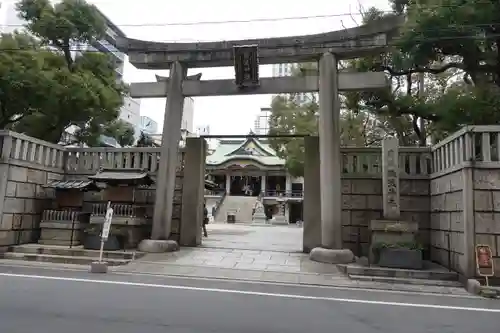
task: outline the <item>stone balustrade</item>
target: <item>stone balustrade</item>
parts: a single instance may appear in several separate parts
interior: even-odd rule
[[[92,174],[101,168],[130,168],[145,169],[153,173],[157,172],[159,166],[160,152],[160,148],[141,147],[129,148],[85,148],[65,147],[40,140],[18,133],[4,130],[0,132],[0,138],[2,145],[2,158],[7,159],[15,164],[19,164],[22,166],[35,165],[72,174]],[[184,154],[182,150],[179,155],[178,168],[182,168]]]
[[[342,177],[372,177],[377,178],[382,177],[382,151],[380,147],[341,147],[342,163]],[[428,178],[431,172],[431,159],[432,157],[430,148],[424,147],[400,147],[399,152],[399,157],[400,175],[404,178]]]
[[[66,170],[68,173],[85,174],[95,173],[100,168],[126,168],[145,169],[152,173],[156,173],[159,167],[160,155],[160,148],[139,147],[133,148],[66,148]],[[184,153],[181,151],[179,155],[178,166],[179,171],[183,165]]]
[[[432,147],[433,173],[452,171],[462,167],[468,163],[473,162],[478,166],[488,167],[500,167],[500,125],[489,125],[485,126],[467,126],[449,136]]]
[[[22,166],[34,165],[54,169],[62,170],[64,166],[65,156],[65,151],[64,147],[33,138],[25,135],[10,131],[0,131],[0,139],[3,145],[2,154],[2,159],[8,159],[15,164],[19,164]]]

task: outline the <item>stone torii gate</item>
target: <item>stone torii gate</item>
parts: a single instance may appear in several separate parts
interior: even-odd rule
[[[319,125],[321,224],[321,254],[318,260],[334,262],[343,260],[336,250],[342,249],[340,130],[339,126],[340,108],[338,91],[364,91],[385,88],[390,84],[383,72],[338,72],[338,61],[370,54],[379,54],[387,48],[389,39],[401,23],[401,18],[395,17],[372,24],[315,35],[278,38],[195,43],[165,43],[136,40],[127,38],[118,40],[118,48],[128,54],[130,63],[139,69],[170,70],[169,78],[157,77],[157,82],[132,83],[130,89],[132,98],[167,98],[164,120],[161,156],[158,175],[153,223],[152,236],[142,248],[155,252],[167,250],[166,240],[170,235],[175,182],[175,173],[181,128],[184,97],[313,92],[319,92]],[[258,64],[296,63],[319,61],[319,74],[291,77],[258,78]],[[186,76],[188,68],[222,67],[235,66],[237,80],[201,80],[201,75]]]

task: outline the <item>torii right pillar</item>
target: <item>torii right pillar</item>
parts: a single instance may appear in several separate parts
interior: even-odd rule
[[[319,117],[320,184],[321,216],[321,247],[314,248],[310,253],[310,259],[316,261],[335,264],[349,263],[355,260],[351,250],[342,249],[342,219],[341,166],[340,141],[340,105],[337,60],[335,55],[331,53],[324,53],[319,62],[319,100],[320,104]]]

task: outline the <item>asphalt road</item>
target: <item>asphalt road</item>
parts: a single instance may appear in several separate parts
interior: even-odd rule
[[[0,325],[2,333],[68,333],[98,332],[115,333],[134,333],[147,332],[192,333],[207,332],[216,333],[303,332],[408,333],[438,332],[443,333],[497,332],[500,325],[500,301],[479,299],[474,297],[454,297],[326,288],[171,278],[149,276],[108,274],[104,275],[30,268],[10,268],[1,266],[0,271]]]

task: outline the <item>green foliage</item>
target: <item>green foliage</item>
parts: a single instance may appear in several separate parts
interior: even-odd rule
[[[7,128],[29,116],[43,110],[46,97],[50,95],[54,74],[51,70],[52,64],[58,63],[58,58],[53,53],[39,50],[39,45],[37,41],[33,39],[29,35],[20,33],[15,33],[10,35],[3,34],[0,38],[0,128]]]
[[[155,144],[153,139],[147,134],[145,132],[141,132],[140,136],[136,144],[136,147],[157,147],[157,145]]]
[[[0,53],[0,89],[0,106],[4,111],[0,116],[0,125],[47,141],[57,143],[65,129],[74,124],[80,128],[77,136],[90,145],[97,145],[99,136],[105,132],[107,126],[116,121],[127,88],[121,83],[116,82],[114,66],[108,54],[92,52],[85,52],[74,60],[70,52],[79,45],[92,43],[103,36],[105,31],[105,20],[95,7],[82,0],[64,0],[53,6],[48,0],[21,0],[17,5],[19,16],[27,21],[26,27],[30,35],[24,34],[3,35],[0,41],[0,48],[12,50]]]
[[[120,119],[118,119],[107,124],[104,128],[103,134],[109,137],[115,138],[120,145],[120,146],[124,147],[133,145],[135,141],[135,130],[131,124]]]
[[[483,83],[490,80],[500,85],[500,78],[497,70],[500,66],[498,62],[499,42],[498,32],[500,28],[500,2],[493,0],[441,0],[438,5],[433,0],[424,0],[417,3],[410,3],[407,8],[408,20],[402,31],[402,35],[397,44],[401,51],[410,54],[412,68],[427,68],[436,62],[441,62],[445,61],[452,67],[460,68],[470,75],[473,82]],[[457,60],[453,62],[447,60]]]
[[[447,0],[438,3],[432,0],[411,1],[407,0],[390,0],[394,13],[384,13],[375,8],[368,9],[364,14],[364,23],[373,22],[384,16],[405,13],[408,19],[401,30],[401,36],[397,36],[393,47],[386,53],[379,56],[370,56],[349,61],[347,67],[353,70],[364,71],[379,69],[386,70],[392,80],[393,84],[390,90],[374,93],[354,93],[346,94],[346,106],[352,110],[367,109],[373,114],[387,119],[402,145],[425,145],[429,135],[436,141],[455,131],[463,125],[476,124],[497,124],[500,120],[500,113],[498,112],[500,63],[499,46],[500,17],[494,13],[500,13],[500,5],[499,1]],[[425,93],[420,92],[418,84],[423,75],[425,82]],[[421,127],[422,120],[426,123],[426,127]]]
[[[414,112],[431,122],[429,127],[433,132],[433,136],[436,141],[464,125],[480,125],[497,124],[500,120],[499,104],[500,98],[500,2],[493,0],[444,0],[437,3],[431,0],[422,0],[417,2],[403,1],[408,18],[395,45],[399,53],[407,55],[406,68],[391,70],[392,74],[399,76],[422,72],[434,82],[439,81],[442,89],[427,86],[429,97],[413,108]]]
[[[403,146],[426,145],[429,136],[436,142],[465,125],[483,125],[500,123],[500,4],[497,0],[445,0],[438,2],[434,0],[390,0],[393,12],[387,13],[373,7],[363,13],[363,24],[374,22],[390,15],[407,15],[407,20],[387,53],[344,61],[341,65],[347,70],[364,72],[374,70],[385,70],[392,81],[391,88],[376,92],[352,92],[344,93],[341,100],[345,109],[341,114],[341,139],[343,144],[369,145],[376,144],[386,135],[395,135]],[[300,134],[317,133],[316,125],[313,120],[318,110],[316,101],[300,106],[291,101],[279,100],[273,106],[271,129],[272,133],[296,133]],[[286,158],[288,168],[294,173],[300,173],[303,159],[303,147],[298,139],[279,138],[272,141],[273,146],[281,157]],[[303,75],[305,71],[298,71],[295,75]],[[308,65],[308,70],[314,70],[315,66]],[[421,79],[425,87],[421,90]]]
[[[271,115],[269,121],[270,135],[318,135],[318,119],[319,105],[314,94],[305,94],[305,102],[299,103],[294,95],[288,96],[278,96],[273,99],[271,107]],[[365,110],[359,109],[355,111],[347,109],[340,113],[340,136],[341,144],[345,146],[364,146],[377,145],[387,134],[387,124],[382,117],[375,117]],[[305,150],[303,138],[277,137],[270,139],[270,144],[280,158],[284,159],[287,170],[294,176],[302,176]],[[307,75],[307,73],[315,70],[315,66],[306,64],[295,71],[293,75]]]
[[[292,134],[303,135],[317,135],[317,103],[313,100],[310,102],[299,106],[292,97],[292,99],[282,96],[278,96],[273,99],[271,115],[269,120],[270,130],[269,135],[288,135]],[[286,169],[294,176],[300,176],[303,174],[304,146],[303,138],[289,138],[279,137],[270,139],[270,146],[276,150],[278,156],[286,160]]]

